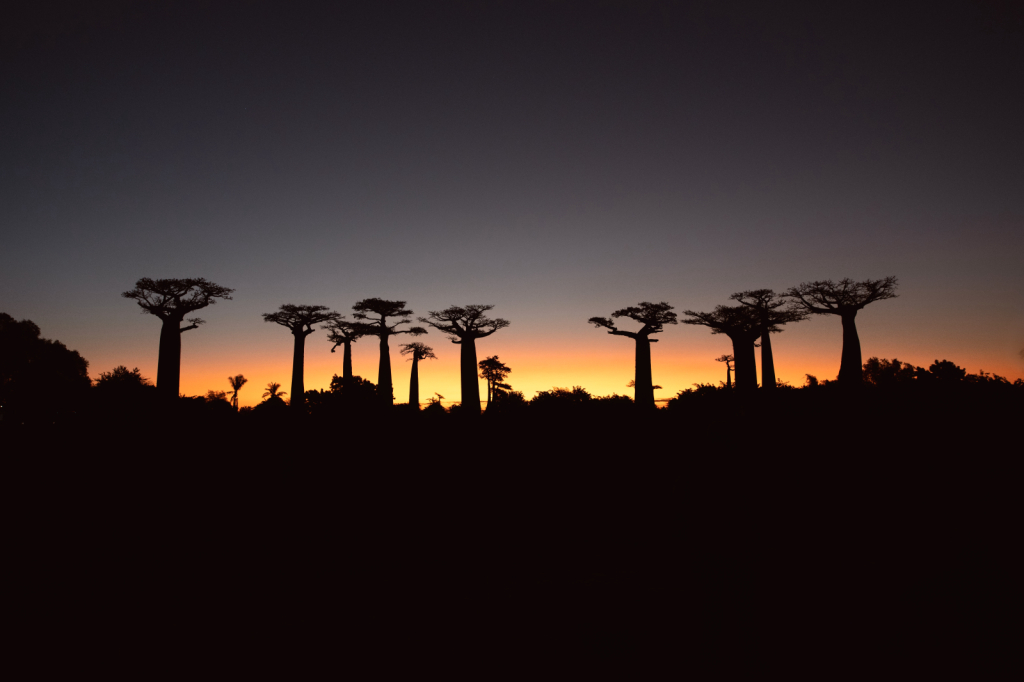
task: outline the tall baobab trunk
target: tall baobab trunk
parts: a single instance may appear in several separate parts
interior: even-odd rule
[[[349,380],[353,378],[352,365],[352,356],[351,341],[345,341],[343,344],[343,377],[345,380]]]
[[[852,386],[862,384],[862,357],[859,337],[855,323],[856,311],[841,314],[843,333],[843,344],[840,368],[838,378],[840,384]]]
[[[777,384],[774,366],[773,355],[770,338],[770,333],[766,329],[761,336],[761,357],[762,387],[766,389],[775,389]]]
[[[162,322],[159,347],[157,378],[157,388],[165,397],[178,398],[180,387],[181,340],[180,319],[170,318],[164,318]]]
[[[377,389],[382,401],[389,405],[393,404],[394,396],[390,356],[390,352],[387,334],[381,334],[379,338],[380,358],[379,362],[378,381]]]
[[[418,356],[414,353],[412,359],[412,364],[410,384],[409,403],[414,409],[420,410],[419,399],[418,363],[419,359]]]
[[[477,374],[478,370],[475,338],[467,336],[462,338],[461,343],[461,404],[464,410],[468,410],[470,414],[480,414],[480,394]]]
[[[727,377],[726,388],[731,389],[732,387],[732,366],[728,362],[726,363],[727,369]]]
[[[736,389],[744,391],[753,390],[757,388],[756,363],[753,338],[736,336],[732,338],[735,369],[735,381]]]
[[[291,405],[294,407],[301,407],[304,402],[304,344],[306,336],[301,330],[297,333],[293,332],[294,342],[293,363],[291,389]]]
[[[635,389],[635,404],[639,406],[655,408],[652,377],[650,339],[645,336],[636,336],[635,371],[634,385]]]

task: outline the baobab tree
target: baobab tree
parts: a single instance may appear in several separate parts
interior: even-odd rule
[[[848,278],[836,282],[829,280],[805,282],[788,290],[786,294],[808,313],[840,315],[843,329],[843,342],[840,368],[838,376],[839,384],[847,386],[859,386],[863,377],[861,348],[855,322],[856,314],[869,303],[896,297],[897,277],[890,276],[882,279],[856,282]]]
[[[405,308],[406,301],[395,301],[376,298],[368,298],[357,302],[353,307],[355,319],[360,321],[357,327],[362,334],[377,336],[379,340],[380,355],[377,388],[382,401],[390,405],[394,401],[389,342],[391,336],[405,333],[417,336],[428,333],[425,328],[417,327],[401,330],[397,327],[411,322],[412,311]],[[398,318],[389,325],[388,318]]]
[[[461,384],[461,406],[470,414],[480,415],[480,397],[477,370],[476,340],[490,335],[510,325],[509,321],[502,318],[490,319],[484,314],[493,309],[493,305],[474,304],[465,306],[452,306],[440,311],[429,311],[428,317],[419,320],[448,335],[451,342],[461,346],[460,362]]]
[[[410,384],[409,403],[414,409],[419,410],[419,395],[418,364],[420,360],[427,359],[436,359],[433,349],[420,342],[413,342],[400,346],[400,353],[403,355],[411,355],[412,367],[411,371]]]
[[[761,356],[762,388],[770,390],[775,389],[777,385],[770,334],[781,332],[780,326],[788,323],[806,320],[810,315],[804,310],[795,306],[791,300],[768,289],[760,289],[735,293],[730,298],[756,311],[761,324]]]
[[[714,334],[726,334],[732,342],[735,366],[736,390],[753,390],[757,387],[756,364],[754,351],[755,343],[762,332],[760,319],[755,310],[746,306],[725,306],[719,305],[711,313],[683,311],[690,319],[681,320],[685,324],[708,326]]]
[[[734,356],[726,354],[716,358],[716,361],[725,363],[727,368],[727,375],[726,388],[732,389],[731,375],[732,371],[732,364],[734,360]]]
[[[650,338],[650,334],[661,333],[665,324],[677,324],[676,314],[671,312],[674,307],[664,302],[659,303],[641,302],[640,304],[618,310],[612,313],[612,318],[626,317],[642,324],[641,329],[635,332],[618,329],[611,319],[602,317],[591,317],[588,322],[599,328],[606,328],[609,334],[628,337],[635,341],[635,374],[634,385],[635,393],[634,400],[637,405],[650,408],[655,408],[653,377],[652,377],[650,344],[659,340]]]
[[[232,377],[228,377],[229,384],[233,390],[231,402],[236,411],[239,409],[239,400],[238,395],[240,390],[248,380],[241,374]]]
[[[293,407],[301,407],[304,402],[304,346],[306,337],[316,329],[313,325],[328,322],[340,318],[339,314],[325,306],[317,305],[301,305],[283,304],[277,312],[263,314],[264,321],[277,323],[289,329],[294,337],[293,364],[291,390]]]
[[[353,379],[352,360],[352,344],[369,333],[363,324],[346,320],[344,316],[339,316],[339,318],[328,322],[326,327],[329,331],[328,340],[334,344],[331,349],[332,354],[339,345],[343,345],[343,379],[348,380]]]
[[[485,379],[488,387],[487,398],[487,409],[489,409],[491,404],[492,399],[497,389],[501,389],[510,390],[511,387],[504,383],[511,369],[499,360],[498,356],[491,356],[479,362],[478,364],[480,371],[479,377]]]
[[[201,278],[173,279],[157,279],[143,278],[137,281],[134,289],[122,293],[123,297],[135,300],[145,313],[157,316],[162,322],[160,338],[157,374],[157,390],[166,397],[175,398],[180,394],[181,334],[205,323],[201,318],[185,318],[195,311],[216,303],[218,298],[230,300],[234,290],[213,283]],[[188,326],[182,326],[187,320]]]

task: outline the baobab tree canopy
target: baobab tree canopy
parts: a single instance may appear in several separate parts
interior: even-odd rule
[[[779,326],[809,318],[809,313],[793,303],[792,300],[769,289],[759,289],[735,293],[730,298],[755,311],[761,322],[761,347],[762,387],[768,390],[775,390],[777,382],[774,365],[774,358],[770,334],[782,331]]]
[[[263,314],[264,321],[277,323],[290,329],[293,334],[302,334],[307,336],[316,330],[312,325],[333,321],[340,317],[339,313],[330,310],[328,306],[316,305],[303,305],[283,304],[277,312]]]
[[[353,305],[354,318],[361,321],[356,328],[365,335],[378,336],[380,353],[377,388],[382,401],[390,405],[393,400],[393,387],[389,345],[389,336],[405,333],[415,336],[426,334],[426,328],[414,327],[400,331],[398,327],[411,322],[412,310],[405,308],[407,302],[377,298],[366,298]],[[397,318],[390,325],[387,318]]]
[[[122,293],[123,297],[135,300],[145,313],[152,314],[163,320],[172,320],[181,321],[189,313],[216,303],[217,299],[231,299],[232,289],[215,284],[203,278],[171,279],[160,279],[142,278],[137,281],[134,289]],[[195,324],[202,324],[202,320],[189,320]]]
[[[755,389],[757,385],[756,372],[756,364],[754,356],[754,344],[765,329],[757,311],[747,306],[727,306],[719,305],[711,312],[683,311],[690,319],[681,320],[685,324],[706,326],[711,329],[713,334],[727,334],[732,342],[735,361],[736,388],[746,390]],[[769,326],[768,331],[776,331]]]

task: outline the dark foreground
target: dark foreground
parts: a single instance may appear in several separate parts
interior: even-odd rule
[[[62,641],[80,656],[102,656],[110,645],[156,651],[168,643],[244,651],[262,638],[300,634],[309,647],[409,649],[437,637],[442,651],[513,642],[523,648],[581,646],[596,654],[650,650],[716,653],[728,659],[755,657],[760,643],[802,662],[812,653],[863,657],[885,653],[958,663],[1002,646],[1010,635],[990,626],[1006,614],[1018,538],[1019,401],[943,395],[818,394],[800,391],[782,399],[714,400],[652,415],[571,413],[470,419],[402,413],[329,424],[311,418],[184,427],[172,418],[123,424],[111,419],[64,430],[7,429],[4,479],[12,529],[7,552],[21,599],[20,642]]]

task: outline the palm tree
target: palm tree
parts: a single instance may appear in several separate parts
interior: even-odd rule
[[[262,397],[265,399],[269,399],[275,397],[283,399],[283,396],[287,395],[288,392],[280,391],[281,383],[271,382],[267,386],[265,391]]]
[[[249,381],[241,374],[232,377],[228,377],[229,384],[233,390],[233,393],[231,398],[231,402],[236,411],[239,409],[239,403],[238,394],[243,385]]]

